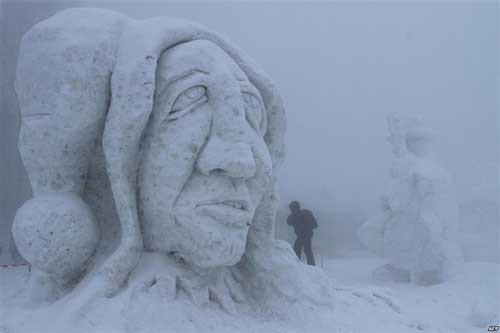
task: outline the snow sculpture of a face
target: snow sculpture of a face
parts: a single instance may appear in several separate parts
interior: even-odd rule
[[[33,198],[19,209],[13,229],[16,243],[24,257],[32,264],[33,290],[37,290],[40,281],[47,281],[48,302],[66,295],[81,305],[96,297],[112,297],[125,288],[134,300],[144,297],[147,301],[159,295],[171,301],[188,294],[195,304],[202,305],[214,300],[225,309],[241,304],[282,308],[283,303],[311,302],[315,304],[331,305],[330,281],[323,273],[301,265],[289,245],[274,239],[274,224],[278,199],[274,172],[284,158],[285,109],[277,88],[251,59],[219,35],[191,22],[165,17],[137,21],[110,11],[77,8],[64,11],[33,27],[23,38],[17,69],[16,86],[22,118],[19,149],[33,188]]]
[[[159,59],[156,76],[155,105],[143,146],[143,158],[139,173],[139,209],[146,249],[173,255],[190,264],[204,268],[235,264],[239,261],[245,250],[246,237],[257,205],[271,184],[272,163],[268,148],[263,138],[266,131],[266,110],[259,92],[250,82],[244,72],[222,49],[212,42],[200,40],[177,45],[165,51]]]

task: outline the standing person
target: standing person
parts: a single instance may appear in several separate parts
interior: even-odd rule
[[[310,210],[305,209],[301,209],[300,205],[298,201],[294,201],[289,204],[290,211],[292,212],[287,219],[287,224],[293,227],[297,238],[294,244],[294,250],[300,260],[301,256],[302,250],[303,248],[306,255],[308,265],[315,265],[315,262],[311,244],[313,235],[313,229],[317,228],[318,225],[315,218]]]

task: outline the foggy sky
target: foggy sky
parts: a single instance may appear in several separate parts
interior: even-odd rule
[[[386,114],[396,112],[420,113],[436,134],[436,150],[440,161],[454,176],[460,202],[467,201],[469,188],[483,175],[481,169],[498,170],[486,176],[498,187],[499,120],[498,106],[498,5],[496,1],[396,2],[320,2],[196,3],[150,2],[86,1],[90,6],[110,8],[136,18],[167,15],[184,18],[198,22],[226,36],[253,58],[276,83],[284,99],[288,116],[287,157],[279,178],[283,205],[295,198],[319,214],[320,225],[334,224],[353,228],[377,210],[380,194],[384,191],[391,159],[391,151],[387,141]]]

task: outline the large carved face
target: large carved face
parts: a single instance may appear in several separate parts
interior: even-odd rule
[[[268,148],[263,138],[266,131],[266,111],[259,92],[249,81],[245,74],[225,52],[212,42],[201,40],[177,45],[165,51],[161,56],[157,66],[154,109],[142,145],[143,152],[139,172],[139,211],[146,249],[174,255],[193,265],[204,268],[236,264],[241,258],[245,249],[246,237],[252,222],[256,207],[271,184],[272,163]]]

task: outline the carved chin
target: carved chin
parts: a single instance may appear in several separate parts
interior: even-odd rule
[[[211,268],[225,266],[230,266],[234,265],[240,261],[244,253],[246,240],[246,232],[240,231],[241,232],[227,234],[217,240],[211,239],[207,239],[203,245],[198,244],[197,250],[190,254],[186,259],[196,266],[203,268]]]

